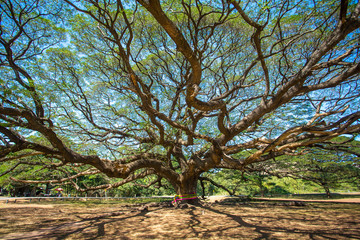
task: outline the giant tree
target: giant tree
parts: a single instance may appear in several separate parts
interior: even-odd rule
[[[243,170],[253,163],[266,161],[278,156],[307,153],[298,149],[308,148],[343,134],[359,133],[359,51],[360,3],[353,1],[251,1],[221,0],[217,1],[103,0],[67,0],[50,3],[40,0],[5,0],[1,2],[0,57],[1,76],[0,131],[0,161],[25,164],[30,163],[31,156],[44,155],[53,162],[44,166],[50,168],[81,167],[82,171],[56,181],[60,183],[68,181],[76,185],[75,176],[100,173],[119,180],[113,183],[102,185],[97,188],[111,188],[145,177],[150,178],[149,185],[168,181],[179,195],[194,194],[200,174],[210,170],[223,168]]]

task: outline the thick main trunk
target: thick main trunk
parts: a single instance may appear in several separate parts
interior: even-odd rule
[[[174,205],[177,206],[184,203],[188,203],[190,204],[197,205],[199,204],[199,200],[197,196],[197,186],[198,176],[190,176],[192,177],[185,178],[181,178],[181,181],[175,184],[174,183],[175,192],[176,190],[176,195],[173,202]]]

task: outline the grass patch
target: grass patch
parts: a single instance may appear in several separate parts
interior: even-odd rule
[[[360,198],[360,194],[346,194],[336,193],[332,193],[330,198],[325,194],[294,194],[278,195],[266,196],[264,197],[273,198],[282,198],[295,199],[314,200],[336,199],[355,198]]]
[[[32,199],[32,201],[25,199],[18,199],[15,201],[10,199],[9,204],[19,204],[19,206],[24,205],[31,205],[35,204],[48,205],[66,205],[76,207],[85,207],[108,206],[117,206],[137,204],[143,204],[157,202],[167,202],[173,200],[172,198],[153,198],[149,197],[139,198],[130,198],[112,199],[114,198],[102,199],[89,198],[83,197],[85,198],[79,198],[75,199],[71,198],[67,199],[58,198],[48,198],[50,199],[44,198],[40,199],[40,201],[37,199]],[[1,202],[6,206],[5,201]]]
[[[137,204],[141,204],[155,202],[165,202],[170,201],[173,199],[171,198],[136,198],[116,199],[110,199],[112,198],[106,199],[88,199],[84,198],[84,199],[77,200],[73,200],[57,201],[55,203],[63,204],[72,204],[81,206],[98,205],[118,205]],[[55,202],[48,202],[50,203],[54,203]]]

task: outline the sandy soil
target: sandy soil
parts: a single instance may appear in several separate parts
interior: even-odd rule
[[[24,203],[10,204],[0,203],[0,239],[135,239],[360,239],[360,204],[343,204],[317,203],[304,206],[285,206],[280,204],[263,202],[245,203],[224,202],[220,204],[214,204],[204,207],[192,207],[184,209],[169,208],[153,206],[147,211],[140,211],[138,206],[127,206],[116,204],[94,204],[90,205],[68,204],[28,204]]]

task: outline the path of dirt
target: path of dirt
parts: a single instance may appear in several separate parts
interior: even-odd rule
[[[183,209],[168,208],[153,206],[147,211],[140,211],[138,207],[109,204],[94,204],[90,205],[62,204],[0,204],[0,239],[8,240],[21,239],[167,239],[360,239],[360,204],[308,204],[304,206],[286,206],[257,202],[224,204],[213,204],[203,207],[191,207]]]
[[[54,208],[54,205],[48,204],[18,204],[14,203],[2,204],[0,202],[0,209],[3,208],[20,208],[18,207],[25,208]]]

